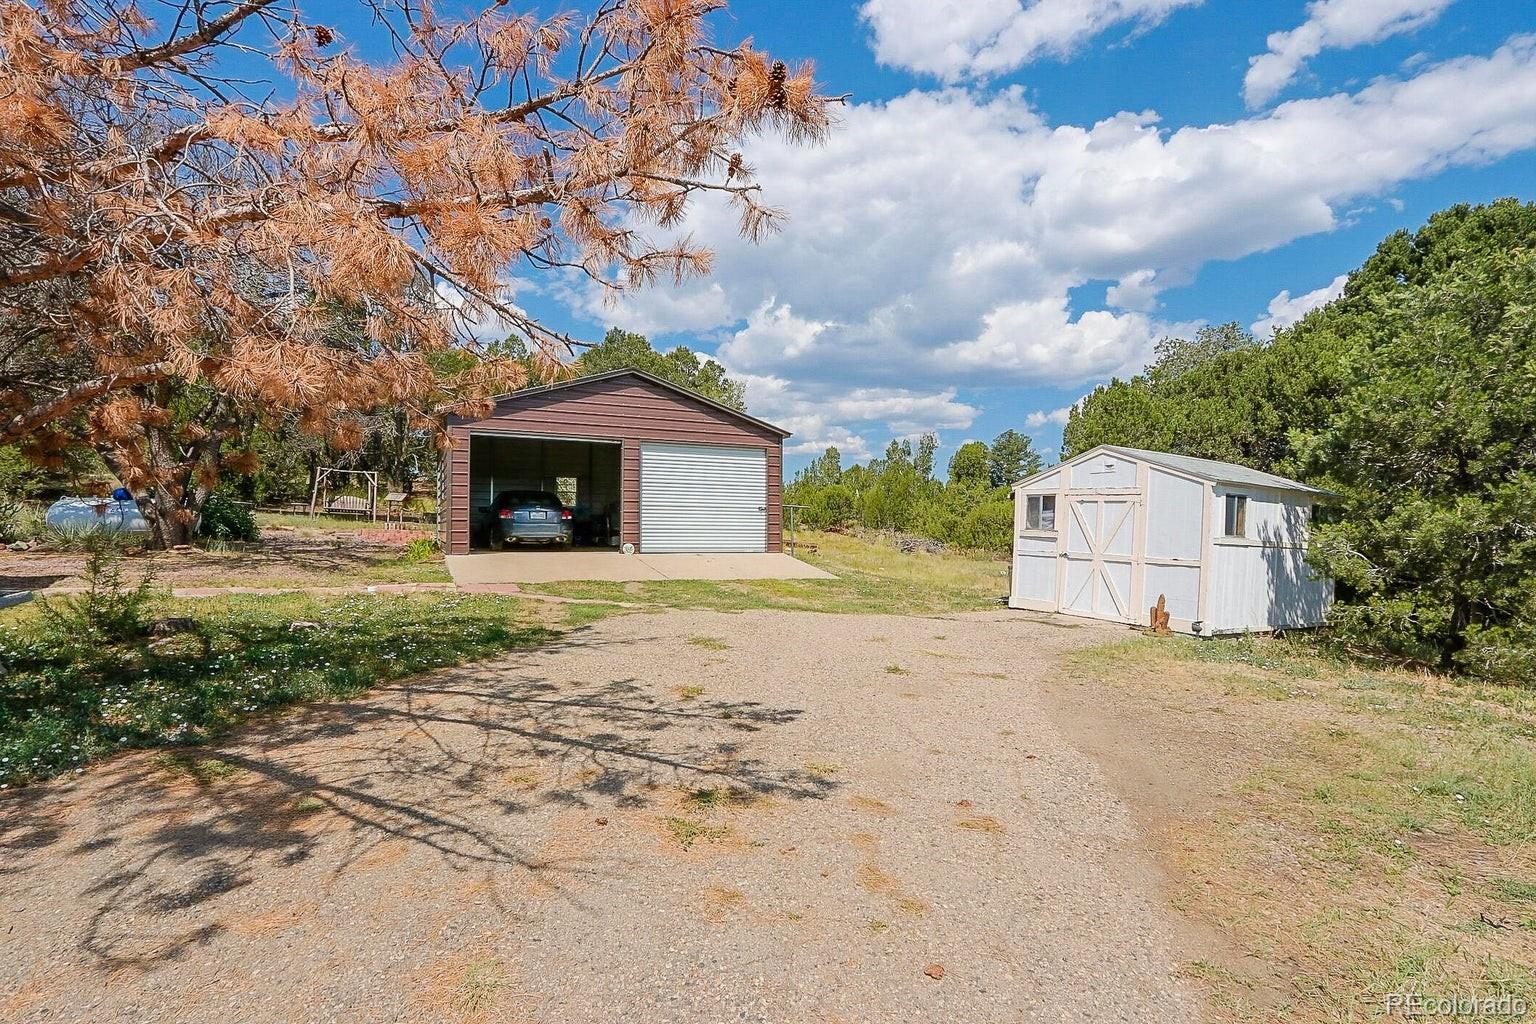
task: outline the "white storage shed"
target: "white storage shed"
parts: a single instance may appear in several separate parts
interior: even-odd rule
[[[1285,478],[1229,463],[1103,444],[1015,484],[1015,536],[1010,606],[1140,624],[1150,622],[1150,609],[1162,595],[1172,629],[1200,636],[1316,626],[1323,621],[1333,598],[1333,581],[1316,576],[1305,561],[1314,506],[1329,493]]]

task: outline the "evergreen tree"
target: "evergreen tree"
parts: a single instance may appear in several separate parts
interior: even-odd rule
[[[1010,487],[1016,482],[1039,471],[1042,465],[1040,457],[1033,449],[1031,439],[1012,429],[1001,432],[991,445],[989,466],[990,482],[993,487]]]

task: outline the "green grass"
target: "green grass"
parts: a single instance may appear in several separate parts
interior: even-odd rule
[[[254,512],[258,527],[263,529],[274,527],[305,530],[344,531],[359,531],[365,529],[385,527],[383,504],[381,499],[379,520],[375,522],[364,516],[345,516],[330,514],[319,514],[312,516],[302,513]],[[433,524],[408,522],[405,528],[431,534],[434,528]]]
[[[726,837],[729,833],[729,826],[713,826],[694,818],[670,816],[664,819],[663,824],[668,833],[675,842],[684,849],[688,849],[700,841],[717,841]]]
[[[1347,1020],[1360,1004],[1380,1005],[1385,993],[1413,990],[1440,995],[1511,991],[1536,1003],[1536,978],[1505,955],[1512,928],[1525,929],[1536,906],[1536,884],[1518,870],[1536,859],[1536,690],[1417,673],[1350,660],[1318,640],[1137,638],[1069,655],[1072,666],[1176,711],[1203,714],[1218,709],[1264,723],[1264,758],[1210,817],[1193,819],[1172,847],[1185,871],[1177,899],[1234,933],[1256,962],[1305,962],[1307,970],[1283,982],[1288,1020]],[[1241,1003],[1248,979],[1206,976],[1220,1002]],[[1496,928],[1479,915],[1491,904],[1504,923]]]
[[[164,611],[196,620],[196,630],[164,639],[86,646],[53,634],[33,605],[0,612],[0,785],[11,786],[62,774],[122,748],[198,745],[257,713],[301,701],[352,695],[380,682],[428,669],[475,660],[512,648],[540,643],[556,635],[536,624],[517,601],[492,596],[430,595],[360,596],[335,601],[302,596],[240,596],[175,603]],[[212,763],[202,759],[185,762],[180,770],[207,773]],[[313,626],[294,629],[296,620]]]
[[[802,532],[802,542],[815,542],[819,552],[802,555],[802,560],[835,574],[835,580],[694,581],[676,580],[633,583],[586,581],[525,585],[525,591],[568,597],[664,607],[680,607],[732,611],[764,608],[842,613],[932,614],[999,607],[1008,589],[1008,562],[965,553],[934,554],[901,552],[891,544],[838,534]]]

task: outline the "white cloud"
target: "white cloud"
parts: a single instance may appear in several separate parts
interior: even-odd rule
[[[1119,282],[1106,290],[1106,304],[1116,308],[1141,312],[1148,312],[1155,307],[1157,296],[1162,287],[1157,281],[1156,271],[1148,269],[1141,269],[1123,277]]]
[[[772,364],[780,359],[797,359],[813,354],[817,337],[835,324],[824,321],[814,321],[795,316],[790,306],[777,304],[775,299],[771,297],[762,302],[747,318],[747,325],[719,347],[717,356],[723,363],[749,371],[764,363]]]
[[[850,425],[862,426],[864,432],[875,431],[883,443],[884,439],[940,429],[963,429],[970,426],[980,410],[957,399],[956,388],[927,392],[904,388],[856,388],[849,390],[826,384],[796,384],[782,377],[744,373],[727,364],[732,376],[745,382],[747,407],[752,414],[793,432],[786,450],[793,454],[818,454],[830,445],[838,447],[845,459],[860,460],[872,455],[867,439]]]
[[[914,92],[882,104],[854,104],[828,145],[806,151],[765,141],[750,152],[770,201],[793,213],[783,232],[755,247],[738,239],[735,214],[721,202],[701,201],[682,228],[717,251],[716,272],[708,281],[629,294],[606,322],[644,325],[651,330],[723,331],[720,355],[735,370],[788,381],[817,400],[859,387],[933,395],[958,386],[1069,386],[1139,369],[1157,338],[1189,328],[1151,314],[1161,290],[1187,283],[1208,260],[1232,260],[1338,226],[1353,205],[1452,166],[1476,164],[1536,146],[1536,37],[1516,37],[1492,54],[1427,66],[1408,79],[1380,79],[1357,92],[1288,102],[1267,113],[1232,122],[1164,130],[1152,112],[1125,112],[1091,126],[1049,125],[1016,89],[985,95],[959,89]],[[1104,309],[1072,307],[1073,288],[1114,281]],[[811,412],[833,426],[857,422],[818,404]],[[934,428],[913,415],[888,417]]]
[[[1272,33],[1266,40],[1268,51],[1252,58],[1244,82],[1244,98],[1250,107],[1259,107],[1267,103],[1293,80],[1306,62],[1323,50],[1349,48],[1377,42],[1388,37],[1413,31],[1435,20],[1453,0],[1315,0],[1307,6],[1307,20],[1292,30]]]
[[[1066,406],[1054,410],[1046,411],[1035,411],[1028,414],[1025,419],[1025,428],[1030,429],[1037,429],[1049,425],[1055,425],[1064,426],[1068,421],[1072,406]]]
[[[1261,339],[1267,339],[1277,330],[1289,327],[1309,312],[1326,304],[1342,294],[1349,275],[1345,274],[1336,277],[1327,285],[1293,298],[1288,290],[1282,290],[1268,304],[1267,315],[1252,324],[1251,329],[1254,335]]]
[[[1032,379],[1078,382],[1119,373],[1133,373],[1145,366],[1159,337],[1180,331],[1177,326],[1159,325],[1140,313],[1117,314],[1102,310],[1086,312],[1071,321],[1065,294],[1051,298],[1013,303],[999,307],[985,315],[983,328],[977,337],[945,347],[939,357],[953,360],[958,366]]]
[[[1042,56],[1066,54],[1091,38],[1120,23],[1130,22],[1140,27],[1153,26],[1176,8],[1198,4],[1201,0],[957,0],[867,0],[860,9],[861,18],[873,29],[873,46],[878,60],[883,64],[936,75],[948,81],[1001,74],[1018,68]]]

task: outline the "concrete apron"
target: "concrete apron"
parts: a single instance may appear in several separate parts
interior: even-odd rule
[[[447,556],[447,567],[456,584],[462,587],[565,581],[607,581],[787,579],[834,579],[833,575],[783,553],[641,554],[628,555],[607,551],[557,551],[517,550]]]

